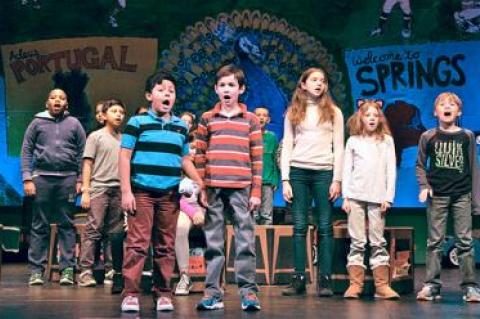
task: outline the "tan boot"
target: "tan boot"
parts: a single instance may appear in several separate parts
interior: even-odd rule
[[[363,291],[365,275],[365,271],[363,267],[358,265],[353,265],[348,267],[349,278],[350,280],[350,285],[346,292],[344,294],[344,298],[351,299],[358,299]]]
[[[376,289],[375,294],[375,298],[386,299],[399,299],[400,297],[389,285],[389,266],[379,266],[373,269],[373,275]]]

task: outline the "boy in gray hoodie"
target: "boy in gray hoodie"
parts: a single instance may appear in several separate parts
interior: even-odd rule
[[[75,241],[75,231],[73,223],[76,196],[81,190],[81,161],[86,139],[84,130],[79,121],[67,112],[68,104],[67,97],[64,91],[60,89],[54,89],[49,94],[46,104],[47,111],[38,113],[28,127],[25,133],[22,149],[21,162],[25,196],[34,196],[30,245],[28,255],[31,275],[29,281],[29,285],[40,285],[44,283],[43,274],[47,258],[47,250],[49,238],[49,225],[54,219],[58,226],[60,257],[59,265],[61,274],[60,285],[72,285],[74,281],[74,275],[75,257],[74,253]]]

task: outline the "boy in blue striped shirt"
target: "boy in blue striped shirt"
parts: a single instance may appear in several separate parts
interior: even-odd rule
[[[141,274],[151,240],[154,248],[154,295],[157,311],[173,311],[171,296],[170,281],[175,265],[175,253],[174,246],[179,208],[179,200],[178,187],[183,169],[187,175],[204,189],[203,184],[189,156],[188,131],[186,124],[170,112],[176,99],[175,81],[169,74],[158,72],[148,78],[146,84],[145,97],[151,103],[147,113],[135,116],[130,119],[122,136],[119,164],[119,168],[122,196],[122,207],[128,214],[128,226],[125,256],[123,266],[124,285],[122,311],[127,312],[138,312]],[[204,190],[200,197],[203,204],[206,204]]]

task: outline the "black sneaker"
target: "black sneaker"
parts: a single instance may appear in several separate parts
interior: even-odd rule
[[[333,296],[333,292],[331,286],[331,280],[329,275],[319,275],[318,281],[317,292],[318,296],[321,297],[329,297]]]
[[[286,296],[290,296],[303,295],[306,293],[306,282],[305,275],[303,274],[295,274],[292,276],[291,283],[283,290],[282,291],[282,295]]]
[[[111,289],[111,294],[120,294],[123,290],[123,277],[121,273],[114,273],[112,280],[113,283]]]

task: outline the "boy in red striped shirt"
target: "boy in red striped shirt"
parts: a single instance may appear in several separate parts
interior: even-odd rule
[[[205,295],[197,306],[198,310],[223,309],[223,293],[220,287],[220,280],[225,262],[224,248],[225,244],[225,213],[229,212],[232,218],[235,232],[235,258],[236,280],[239,287],[242,301],[242,310],[260,310],[260,303],[257,297],[258,289],[256,282],[256,262],[253,211],[259,207],[260,203],[262,180],[262,163],[263,149],[261,128],[257,117],[252,113],[247,111],[247,105],[238,102],[239,97],[245,90],[245,76],[242,70],[233,65],[226,65],[217,71],[215,89],[220,101],[212,109],[203,114],[197,129],[195,162],[197,169],[207,188],[208,205],[204,229],[207,243],[205,255],[207,262],[207,271]]]

